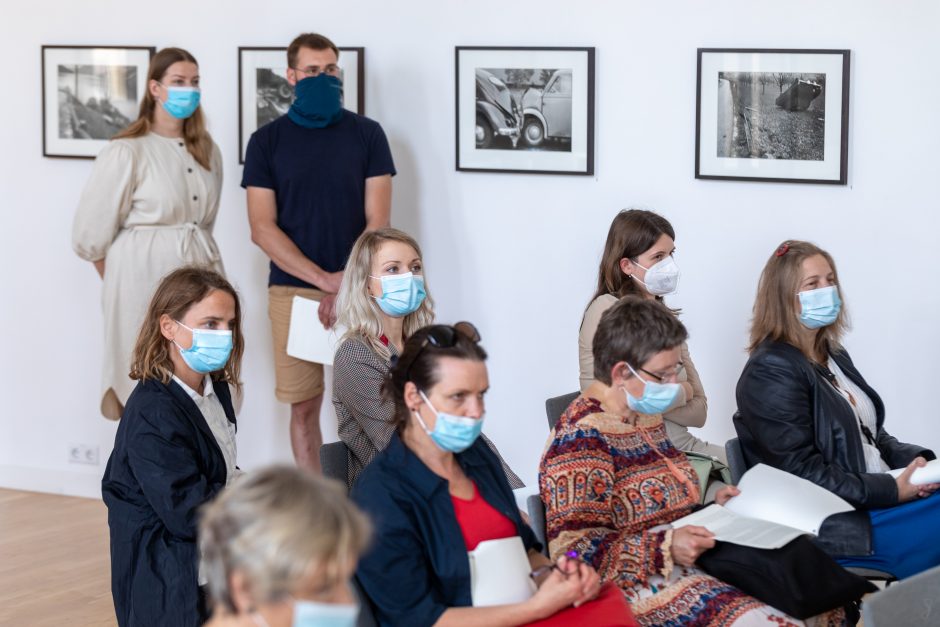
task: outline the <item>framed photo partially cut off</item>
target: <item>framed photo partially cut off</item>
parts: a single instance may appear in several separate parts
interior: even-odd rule
[[[247,144],[253,132],[262,126],[285,114],[293,103],[294,89],[288,82],[286,76],[287,65],[286,48],[268,47],[239,47],[239,163],[243,164]],[[343,83],[344,108],[355,113],[364,114],[364,47],[341,47],[338,62],[341,72],[340,77]]]
[[[482,47],[456,47],[456,169],[460,171],[478,171],[592,175],[594,168],[594,48]]]
[[[848,164],[850,50],[738,49],[698,49],[695,178],[806,183],[846,184]]]
[[[145,94],[149,62],[155,51],[153,47],[69,46],[45,45],[41,48],[42,70],[43,135],[43,155],[49,157],[94,158],[110,139],[138,117],[140,99]]]

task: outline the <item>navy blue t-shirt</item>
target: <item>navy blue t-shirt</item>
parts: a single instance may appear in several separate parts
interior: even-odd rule
[[[299,126],[285,115],[253,132],[247,147],[241,186],[267,188],[276,191],[277,224],[307,257],[327,272],[336,272],[344,268],[353,244],[365,228],[365,180],[370,177],[396,173],[386,136],[378,122],[345,110],[339,122],[324,128],[310,129]],[[269,285],[315,287],[281,269],[272,261],[270,265]]]

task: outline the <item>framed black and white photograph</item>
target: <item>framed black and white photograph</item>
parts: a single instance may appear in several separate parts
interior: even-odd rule
[[[850,50],[754,49],[698,49],[696,143],[695,178],[806,183],[847,184],[850,56]]]
[[[594,47],[475,47],[456,47],[456,170],[475,171],[592,175],[594,168]]]
[[[155,47],[69,46],[45,45],[41,47],[43,119],[43,155],[47,157],[94,158],[108,140],[137,118],[140,100],[145,92],[150,59],[155,53]]]
[[[245,150],[250,136],[256,129],[286,113],[294,101],[294,89],[288,82],[286,76],[287,65],[286,48],[266,47],[239,47],[239,163],[244,163]],[[364,47],[341,47],[338,62],[343,88],[344,109],[364,115]]]

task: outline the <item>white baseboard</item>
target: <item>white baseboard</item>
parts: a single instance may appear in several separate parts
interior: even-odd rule
[[[84,473],[66,470],[58,470],[18,466],[0,465],[0,487],[17,490],[40,492],[98,499],[101,499],[101,476],[97,474]]]

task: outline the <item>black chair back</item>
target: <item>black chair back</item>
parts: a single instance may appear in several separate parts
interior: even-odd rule
[[[340,481],[344,486],[348,486],[348,462],[349,452],[347,446],[342,441],[323,444],[320,449],[320,458],[322,474],[326,477]]]
[[[545,405],[549,428],[550,430],[554,428],[561,416],[570,404],[580,395],[580,391],[570,393],[555,397],[550,398],[545,401]]]

